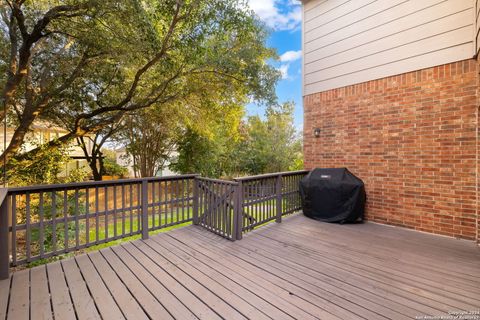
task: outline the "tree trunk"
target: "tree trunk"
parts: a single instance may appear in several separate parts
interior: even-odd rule
[[[93,177],[95,181],[102,181],[102,174],[98,168],[97,165],[97,157],[92,155],[92,156],[88,162],[90,168],[92,172]]]

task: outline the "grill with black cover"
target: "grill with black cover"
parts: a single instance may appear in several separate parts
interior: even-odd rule
[[[318,220],[328,222],[341,222],[339,223],[363,221],[366,199],[365,187],[363,181],[350,172],[347,168],[318,168],[313,170],[300,181],[300,192],[302,200],[303,212],[305,216]]]

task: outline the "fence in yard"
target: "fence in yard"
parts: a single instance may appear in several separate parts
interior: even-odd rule
[[[200,225],[217,234],[231,240],[242,239],[242,234],[251,230],[257,226],[273,220],[280,222],[282,216],[301,209],[300,197],[298,190],[299,180],[308,172],[298,171],[239,178],[232,181],[203,178],[196,175],[190,175],[50,185],[0,189],[0,278],[8,277],[9,267],[16,266],[132,236],[139,235],[145,240],[152,231],[189,222]]]

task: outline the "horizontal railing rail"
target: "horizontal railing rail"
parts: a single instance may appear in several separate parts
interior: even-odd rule
[[[192,179],[198,176],[198,174],[188,174],[184,175],[177,175],[158,177],[135,178],[127,179],[108,180],[100,181],[76,182],[71,183],[59,184],[52,184],[38,185],[18,187],[8,187],[8,194],[17,193],[21,193],[37,191],[60,190],[67,188],[83,188],[99,186],[112,185],[132,184],[139,183],[146,181],[150,182],[155,181],[162,181],[169,180],[167,181],[180,180],[190,178]]]
[[[150,232],[157,230],[192,222],[230,240],[240,240],[243,234],[261,225],[274,220],[281,223],[282,216],[300,210],[299,181],[308,171],[296,171],[237,178],[232,181],[199,177],[198,174],[105,181],[31,186],[0,189],[0,279],[8,278],[9,268],[125,238],[137,236],[147,239]]]

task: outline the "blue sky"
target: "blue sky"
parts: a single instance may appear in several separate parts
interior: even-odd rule
[[[302,91],[301,64],[301,9],[300,2],[293,0],[249,0],[249,6],[270,29],[271,33],[267,45],[276,49],[281,61],[271,63],[282,72],[282,77],[277,86],[276,91],[280,102],[293,101],[295,104],[295,124],[297,128],[301,130],[303,126]],[[258,114],[263,115],[265,109],[256,105],[249,105],[246,112],[250,115]]]

